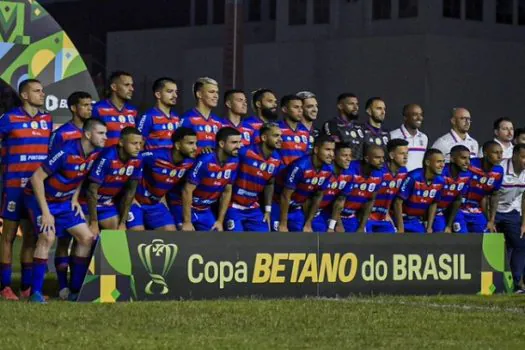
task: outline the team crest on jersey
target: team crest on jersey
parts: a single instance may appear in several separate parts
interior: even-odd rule
[[[261,171],[265,171],[267,167],[267,164],[265,163],[261,163],[259,168],[260,168]]]
[[[40,124],[41,129],[46,130],[48,129],[48,126],[46,121],[44,120],[42,120],[41,119]]]
[[[459,183],[457,188],[459,192],[460,191],[463,189],[464,185],[463,183]]]
[[[383,143],[386,145],[388,142],[388,137],[384,136],[383,139]]]
[[[134,124],[135,123],[134,118],[132,115],[128,115],[128,121],[130,124]]]
[[[375,142],[377,145],[381,145],[382,144],[382,140],[380,138],[376,138],[375,141]]]
[[[487,182],[487,185],[492,186],[495,180],[494,178],[490,177]]]
[[[301,141],[300,137],[298,136],[294,136],[294,142],[296,143],[300,143]]]
[[[357,137],[357,133],[356,132],[352,130],[350,133],[350,134],[352,138],[356,138]]]
[[[341,181],[339,184],[339,188],[340,190],[344,189],[344,188],[346,185],[346,181]]]
[[[231,169],[230,171],[229,169],[225,171],[224,176],[225,179],[229,179],[231,175]]]
[[[119,122],[122,123],[126,123],[126,117],[122,115],[121,114],[118,118]]]
[[[357,129],[359,130],[357,132],[361,138],[364,138],[364,135],[361,129]]]
[[[250,140],[250,133],[248,132],[244,132],[243,135],[244,139],[249,142]]]
[[[454,184],[453,183],[450,187],[450,190],[453,191],[456,189],[456,185]]]
[[[222,179],[222,174],[223,176],[222,172],[220,172],[218,173],[216,178],[219,180]]]
[[[453,228],[453,231],[457,233],[458,232],[461,230],[461,226],[459,222],[454,222],[453,225],[452,230]]]
[[[319,178],[315,177],[311,180],[312,185],[316,185],[318,183],[318,179]]]
[[[218,132],[218,127],[215,125],[213,125],[213,132],[216,133]]]
[[[86,165],[87,164],[83,163],[79,166],[79,170],[82,171],[84,171],[86,167]]]
[[[318,181],[319,185],[320,186],[324,183],[325,179],[326,178],[323,177],[319,178],[319,183]]]
[[[426,189],[423,193],[423,197],[428,197],[429,193],[428,189],[427,191]]]
[[[173,122],[172,124],[171,122],[167,124],[167,126],[168,130],[172,131],[174,128]]]
[[[12,201],[9,201],[7,206],[7,210],[10,212],[14,212],[16,209],[16,202]]]
[[[396,181],[392,180],[389,184],[389,187],[392,188],[392,189],[396,187]]]
[[[307,143],[308,141],[307,137],[304,135],[302,135],[301,138],[303,143]]]
[[[178,177],[181,178],[183,177],[185,173],[185,169],[181,169],[178,174]]]
[[[268,172],[271,174],[273,174],[274,170],[275,170],[275,166],[273,164],[269,164],[268,168]]]
[[[481,184],[485,184],[487,182],[487,178],[486,177],[482,177],[480,180],[480,181]]]
[[[210,133],[212,130],[211,126],[210,125],[206,125],[204,128],[206,132]]]
[[[338,183],[337,182],[333,182],[331,185],[331,189],[335,190],[338,186]]]
[[[131,176],[134,170],[134,166],[128,166],[126,170],[126,174],[127,176]]]
[[[376,185],[375,183],[371,183],[368,188],[369,193],[370,192],[373,192],[375,189]]]
[[[430,192],[430,198],[434,198],[436,195],[437,191],[434,189],[433,188]]]
[[[32,129],[36,130],[37,128],[38,130],[39,125],[37,121],[32,121],[30,124]]]
[[[366,190],[367,186],[364,182],[363,184],[360,185],[360,190],[362,191]]]
[[[126,169],[124,168],[120,168],[119,171],[119,175],[121,175],[121,176],[125,174]]]
[[[227,225],[226,225],[228,230],[233,230],[235,227],[235,223],[234,221],[230,219],[231,220],[227,220]]]
[[[175,177],[177,174],[177,170],[173,169],[175,170],[171,170],[169,174],[170,177]]]

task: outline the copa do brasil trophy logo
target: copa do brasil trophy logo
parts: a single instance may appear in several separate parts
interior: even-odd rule
[[[159,291],[158,294],[165,295],[170,291],[165,279],[173,265],[178,252],[178,245],[171,243],[166,245],[162,239],[153,239],[150,244],[143,243],[138,245],[137,250],[141,261],[144,267],[152,279],[145,285],[145,293],[148,295],[152,295],[156,294],[155,291]]]

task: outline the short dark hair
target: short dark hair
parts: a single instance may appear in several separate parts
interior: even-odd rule
[[[274,95],[275,97],[275,93],[270,89],[264,88],[256,90],[252,94],[252,108],[256,109],[256,102],[260,102],[263,98],[266,93],[270,93]]]
[[[108,80],[108,85],[110,86],[118,80],[121,76],[127,76],[131,77],[133,76],[129,73],[121,70],[119,70],[111,73]]]
[[[162,77],[155,80],[152,86],[152,90],[154,94],[155,93],[163,89],[164,87],[167,83],[171,83],[176,84],[175,80],[169,77]]]
[[[182,140],[187,136],[197,136],[196,132],[191,128],[183,127],[178,127],[172,135],[171,139],[173,144]]]
[[[489,140],[491,141],[487,141],[482,145],[483,152],[487,151],[488,149],[495,146],[500,146],[501,148],[501,145],[497,142],[493,140]]]
[[[369,143],[365,143],[363,146],[363,155],[368,155],[374,150],[379,149],[384,151],[383,147],[374,143],[368,144]]]
[[[71,110],[71,107],[79,103],[81,99],[85,99],[90,98],[91,100],[92,96],[87,92],[83,91],[76,91],[69,95],[69,96],[67,100],[67,104],[69,109]]]
[[[410,143],[406,140],[402,139],[392,139],[390,140],[389,140],[386,146],[386,149],[388,153],[395,151],[398,148],[396,147],[408,146],[409,144]]]
[[[525,144],[518,144],[514,146],[513,151],[513,156],[519,154],[522,149],[525,150]]]
[[[498,130],[500,128],[500,124],[503,122],[508,122],[513,123],[511,119],[506,117],[501,117],[497,119],[496,119],[493,124],[493,130]]]
[[[375,96],[377,97],[372,97],[367,100],[365,105],[365,109],[366,109],[370,108],[375,101],[382,101],[384,100],[380,97],[379,97]]]
[[[107,128],[107,124],[101,119],[97,118],[89,118],[84,122],[83,127],[83,132],[90,131],[97,125],[101,125]]]
[[[352,146],[348,143],[340,142],[338,142],[336,143],[335,152],[338,152],[343,149],[351,149],[352,151]]]
[[[402,109],[402,114],[403,116],[407,116],[409,108],[416,107],[416,106],[421,108],[421,106],[417,104],[413,103],[409,103],[411,104],[405,104]]]
[[[240,136],[241,134],[238,130],[232,127],[223,127],[217,132],[216,137],[216,144],[218,145],[220,141],[227,141],[227,139],[231,136]]]
[[[339,103],[343,100],[349,98],[357,98],[357,96],[355,94],[347,92],[343,93],[341,93],[337,98],[337,103]]]
[[[326,143],[335,143],[335,141],[332,136],[324,134],[320,134],[314,141],[314,147],[320,147],[324,145]]]
[[[261,136],[267,133],[272,128],[280,128],[278,124],[273,122],[268,122],[270,123],[264,123],[260,129],[259,128],[259,133]]]
[[[438,149],[434,148],[430,148],[424,153],[423,162],[423,167],[425,166],[425,162],[434,155],[437,154],[439,154],[443,155],[443,153]]]
[[[450,155],[453,156],[458,153],[463,152],[468,152],[470,155],[470,151],[469,148],[463,145],[456,145],[452,147],[450,151]]]
[[[288,95],[286,95],[281,98],[280,103],[281,108],[283,107],[287,107],[290,102],[293,101],[300,101],[302,102],[301,98],[296,95],[290,94]]]
[[[19,84],[18,91],[19,96],[25,89],[29,84],[33,83],[37,83],[42,84],[39,80],[35,79],[28,79],[24,80]]]
[[[514,131],[514,139],[517,140],[518,140],[519,137],[523,134],[525,134],[525,128],[519,128]]]
[[[131,135],[135,135],[142,136],[141,132],[135,127],[131,126],[128,126],[121,130],[120,137],[120,139],[122,139],[126,136]]]
[[[234,94],[241,93],[245,95],[245,93],[243,90],[239,89],[230,89],[225,92],[223,97],[224,101],[225,104]]]

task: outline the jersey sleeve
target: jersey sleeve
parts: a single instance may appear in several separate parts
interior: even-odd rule
[[[144,138],[148,138],[151,130],[152,124],[152,118],[149,118],[149,114],[145,114],[140,117],[140,118],[137,125],[137,129],[140,131]]]
[[[99,110],[97,106],[94,106],[92,110],[92,118],[100,118]]]
[[[495,181],[494,186],[492,193],[499,191],[502,185],[504,176],[504,171],[502,167],[500,170],[501,171],[501,175],[498,180]]]
[[[301,182],[303,180],[304,174],[302,167],[301,169],[301,164],[295,163],[290,166],[286,173],[284,186],[289,189],[295,190],[297,186],[297,183]]]
[[[59,168],[60,170],[67,160],[67,151],[61,149],[61,150],[58,151],[49,156],[42,166],[43,170],[49,175],[58,172]]]
[[[194,128],[192,123],[191,122],[190,117],[186,117],[182,119],[181,123],[181,127],[189,128],[193,130]]]
[[[135,181],[140,181],[143,175],[143,162],[141,159],[140,162],[139,161],[138,166],[134,167],[134,170],[131,176],[130,175],[130,180]]]
[[[323,192],[327,190],[330,186],[330,176],[326,178],[325,178],[324,182],[319,186],[318,191],[323,191]]]
[[[4,113],[1,117],[0,115],[0,140],[6,139],[10,132],[12,127],[11,126],[9,115],[5,114]]]
[[[89,176],[89,180],[93,182],[98,184],[102,184],[108,171],[110,168],[111,161],[105,157],[99,157],[95,162],[93,165],[92,170]]]
[[[195,163],[187,177],[187,182],[188,182],[194,185],[198,185],[201,182],[207,171],[206,166],[207,163],[201,158]]]
[[[60,147],[64,143],[62,135],[56,131],[54,132],[53,132],[50,138],[50,140],[49,149],[51,154],[54,154]]]
[[[415,181],[412,177],[408,176],[403,182],[397,196],[398,197],[404,200],[406,200],[411,196]]]

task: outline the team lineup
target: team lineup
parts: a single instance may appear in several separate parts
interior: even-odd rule
[[[88,268],[94,244],[103,229],[194,231],[424,233],[475,233],[504,232],[515,286],[519,286],[525,269],[525,221],[522,214],[525,207],[525,129],[515,129],[510,118],[500,118],[494,122],[494,139],[480,145],[468,134],[472,117],[466,108],[454,108],[450,116],[451,130],[429,147],[428,137],[420,131],[425,116],[420,105],[408,104],[403,109],[404,122],[399,128],[390,132],[382,128],[386,113],[386,104],[379,96],[368,99],[365,104],[366,122],[358,122],[358,98],[350,93],[341,94],[337,100],[338,115],[317,129],[313,126],[319,110],[315,94],[305,91],[278,99],[273,91],[261,88],[251,94],[253,116],[249,116],[247,95],[242,90],[229,90],[224,95],[225,116],[221,118],[213,113],[219,102],[219,84],[211,78],[199,78],[192,88],[197,105],[179,117],[173,110],[177,102],[177,85],[171,78],[159,78],[151,88],[157,104],[141,116],[129,102],[133,95],[133,77],[127,72],[114,72],[109,79],[109,98],[95,103],[87,92],[74,92],[67,98],[73,119],[55,130],[51,115],[43,110],[45,93],[38,80],[24,80],[18,88],[22,106],[5,113],[0,119],[3,223],[0,256],[1,298],[11,300],[25,299],[44,304],[43,286],[51,248],[57,243],[54,259],[61,299],[77,299]],[[13,242],[20,227],[23,237],[21,256],[22,273],[20,294],[16,295],[11,286]]]

